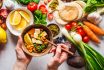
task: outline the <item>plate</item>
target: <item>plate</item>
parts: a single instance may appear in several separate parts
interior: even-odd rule
[[[28,26],[33,24],[34,20],[33,21],[33,16],[31,12],[25,8],[19,8],[17,9],[16,9],[10,12],[7,18],[6,23],[7,27],[12,34],[16,36],[20,36],[22,32],[22,29],[21,31],[14,29],[12,25],[10,23],[10,16],[13,12],[17,10],[21,10],[27,12],[30,16],[30,21]],[[26,27],[27,27],[27,26],[26,25]]]

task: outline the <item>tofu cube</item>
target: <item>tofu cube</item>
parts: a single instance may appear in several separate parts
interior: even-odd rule
[[[36,33],[34,33],[34,38],[38,38],[38,34]]]
[[[40,29],[35,29],[35,33],[38,34],[40,34],[41,30],[40,32]]]

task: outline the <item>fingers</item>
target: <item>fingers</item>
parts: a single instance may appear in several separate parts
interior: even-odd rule
[[[21,36],[20,37],[19,35],[17,44],[16,48],[22,48],[23,42]]]
[[[68,54],[66,52],[62,52],[60,59],[60,63],[64,63],[62,62],[66,61],[67,57],[68,59]]]
[[[68,46],[67,46],[64,44],[60,44],[58,45],[62,46],[60,47],[65,49],[68,50]]]
[[[67,58],[68,57],[68,53],[62,51],[61,53],[60,60],[60,64],[64,62]],[[67,50],[68,50],[68,46],[67,46],[64,44],[59,44],[57,45],[61,46],[61,50],[63,48]]]
[[[61,47],[62,46],[58,45],[56,51],[56,53],[54,57],[56,58],[60,58],[61,54]]]
[[[50,53],[55,52],[56,51],[56,47],[52,47],[52,50],[51,48]]]

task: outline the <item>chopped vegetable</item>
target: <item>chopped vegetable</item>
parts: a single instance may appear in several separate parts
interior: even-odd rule
[[[35,54],[36,52],[40,53],[44,51],[48,44],[48,42],[42,39],[47,39],[48,37],[46,36],[48,36],[46,32],[47,31],[45,31],[42,29],[37,28],[33,28],[31,29],[26,33],[24,37],[25,45],[27,49],[30,53],[34,52]]]
[[[87,26],[95,33],[99,35],[104,35],[104,30],[103,30],[95,25],[89,22],[85,21],[83,23]]]
[[[48,24],[48,28],[52,31],[53,37],[57,36],[59,34],[60,30],[58,25],[54,24],[50,24],[49,26]]]
[[[35,24],[41,24],[46,25],[47,24],[46,20],[47,16],[46,14],[42,14],[42,12],[40,10],[36,10],[34,13],[34,18]]]

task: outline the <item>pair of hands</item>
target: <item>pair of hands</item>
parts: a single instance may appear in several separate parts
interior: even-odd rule
[[[52,48],[50,52],[51,54],[53,51],[54,55],[54,56],[48,64],[48,66],[47,64],[48,70],[57,70],[60,65],[67,59],[68,55],[67,53],[62,51],[61,48],[63,48],[67,50],[68,50],[68,47],[66,45],[62,44],[58,44],[57,48]],[[28,65],[30,62],[32,58],[32,57],[27,54],[23,52],[22,48],[23,44],[22,38],[20,37],[19,36],[18,42],[16,48],[16,49],[17,63],[18,61],[20,65],[21,64],[27,66],[28,66]]]

